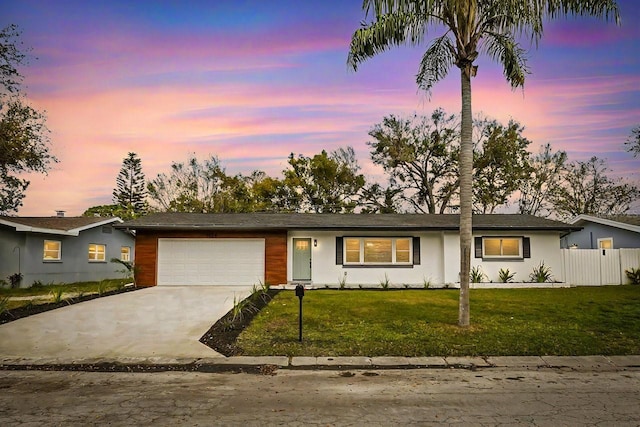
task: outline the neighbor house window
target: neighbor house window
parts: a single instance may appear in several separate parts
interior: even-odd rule
[[[48,261],[59,261],[61,258],[61,241],[44,240],[43,260]]]
[[[500,237],[484,237],[482,240],[483,249],[482,258],[522,258],[522,238]]]
[[[365,237],[361,238],[345,238],[345,243],[344,247],[345,255],[345,264],[378,265],[411,264],[412,260],[411,246],[411,238],[394,238]]]
[[[121,247],[121,251],[120,260],[123,261],[127,262],[131,261],[131,248],[127,246],[123,246]]]
[[[106,246],[103,244],[90,244],[89,246],[88,257],[89,261],[106,261]]]
[[[599,238],[597,241],[599,250],[600,249],[613,249],[613,238],[609,237],[610,238]]]

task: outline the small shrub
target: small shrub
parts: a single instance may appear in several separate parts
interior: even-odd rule
[[[1,314],[8,311],[8,309],[9,297],[3,297],[1,298],[0,299],[0,314]]]
[[[23,276],[21,273],[15,273],[9,276],[8,277],[11,289],[19,288],[20,284],[22,280]]]
[[[345,289],[347,280],[347,272],[345,271],[342,277],[338,279],[339,287],[340,290]]]
[[[58,288],[50,291],[51,299],[52,297],[52,302],[56,303],[60,303],[63,299],[63,290],[62,288]]]
[[[423,288],[425,289],[429,289],[431,286],[431,281],[430,277],[429,279],[423,277]]]
[[[481,283],[485,280],[483,279],[487,276],[483,273],[481,266],[474,266],[470,271],[470,281],[473,283]]]
[[[383,290],[388,290],[390,285],[390,282],[387,273],[385,273],[385,275],[384,279],[380,281],[380,285]]]
[[[234,299],[232,311],[232,316],[231,323],[240,322],[244,319],[245,312],[249,313],[250,312],[258,312],[257,307],[251,302],[249,298],[242,300],[238,300],[236,296],[234,296]]]
[[[98,283],[97,288],[97,292],[99,296],[101,296],[108,291],[109,283],[107,280],[103,280],[99,282]]]
[[[628,269],[630,270],[625,270],[625,273],[627,277],[633,285],[640,285],[640,268],[637,269],[633,268]]]
[[[551,272],[551,268],[544,265],[544,261],[542,261],[539,266],[533,268],[533,270],[529,277],[531,282],[541,283],[550,282],[554,280]]]
[[[2,279],[0,279],[0,289],[5,288],[9,288],[9,284],[6,280]]]
[[[31,288],[41,288],[45,286],[43,282],[39,280],[36,280],[32,283]]]
[[[502,267],[499,271],[499,278],[500,282],[505,283],[509,283],[513,282],[514,277],[516,273],[512,273],[507,269],[502,269]]]
[[[272,297],[268,293],[269,285],[259,281],[259,285],[254,284],[252,288],[252,292],[248,300],[255,301],[261,299],[264,303],[268,303]]]

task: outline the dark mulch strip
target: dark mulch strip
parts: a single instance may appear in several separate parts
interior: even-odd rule
[[[250,324],[252,320],[263,308],[267,306],[271,299],[281,291],[279,290],[271,289],[264,293],[259,293],[251,296],[250,303],[240,316],[234,320],[234,314],[232,309],[220,319],[201,337],[199,341],[216,351],[226,356],[235,356],[242,355],[242,349],[236,345],[237,336]]]
[[[142,288],[130,287],[126,287],[120,290],[114,290],[102,293],[103,294],[90,294],[78,297],[67,299],[58,303],[48,303],[28,305],[6,311],[0,314],[0,324],[7,323],[22,318],[48,311],[99,298],[118,294],[127,292],[131,292]]]

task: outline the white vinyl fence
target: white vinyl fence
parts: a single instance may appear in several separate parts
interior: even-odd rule
[[[564,268],[564,274],[563,281],[569,284],[577,286],[595,286],[617,284],[628,284],[629,281],[625,274],[625,270],[632,268],[640,268],[640,249],[561,249],[562,253]]]

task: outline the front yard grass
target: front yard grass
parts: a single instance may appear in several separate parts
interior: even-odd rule
[[[307,291],[303,301],[303,343],[298,343],[298,300],[292,291],[280,292],[240,335],[237,344],[243,355],[331,356],[458,356],[537,355],[613,355],[640,354],[640,286],[608,286],[553,289],[478,289],[470,291],[471,313],[471,327],[464,329],[457,327],[458,290],[411,290],[385,291],[363,290],[327,290]]]

